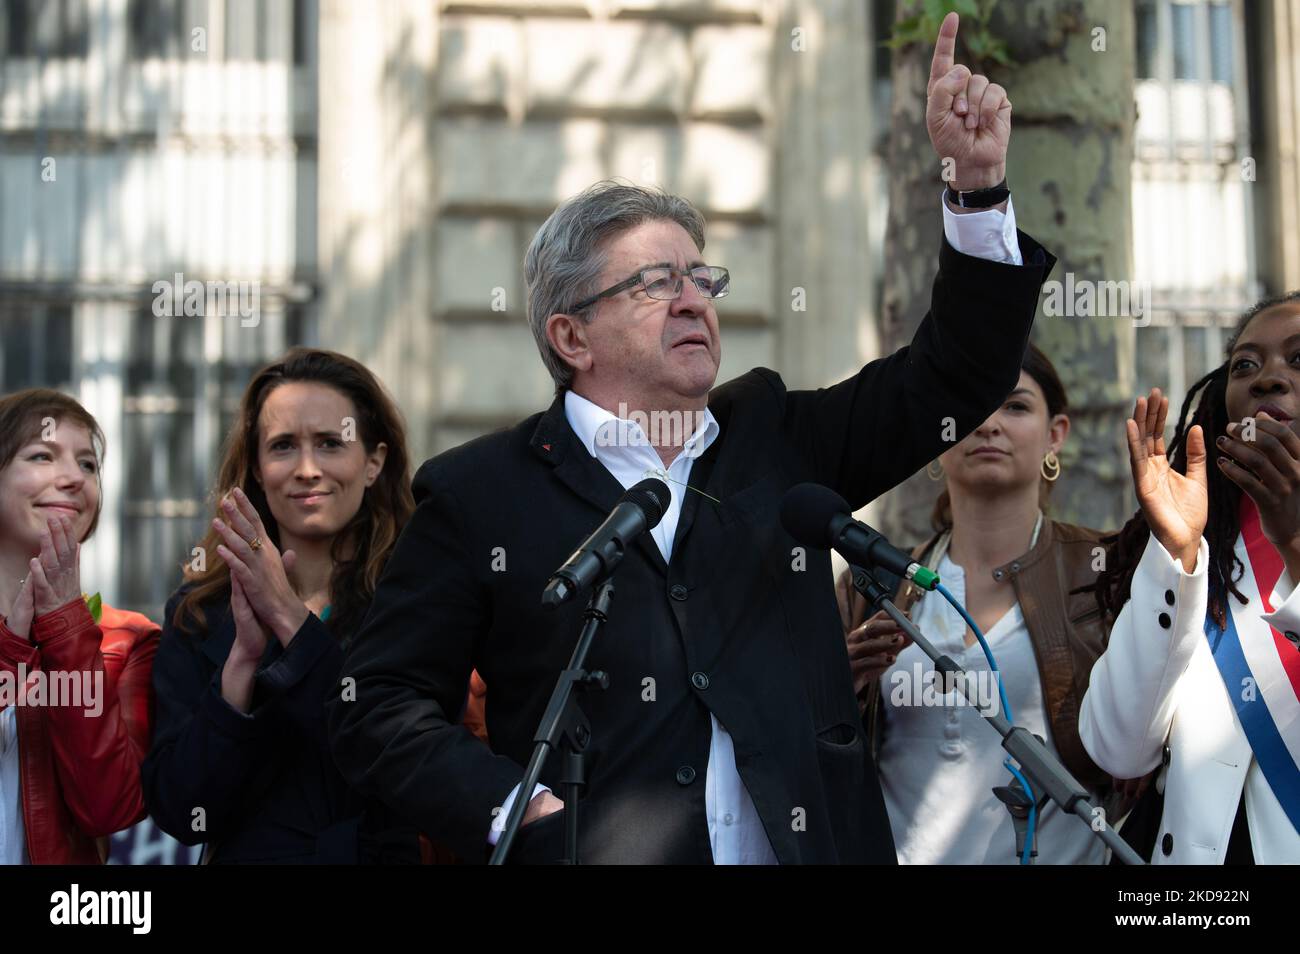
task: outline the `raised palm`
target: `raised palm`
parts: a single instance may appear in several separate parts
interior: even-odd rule
[[[1187,471],[1185,475],[1174,470],[1167,459],[1163,435],[1170,403],[1158,389],[1152,389],[1149,397],[1139,397],[1136,402],[1133,417],[1125,422],[1136,497],[1151,530],[1170,554],[1189,565],[1194,558],[1208,518],[1208,499],[1204,434],[1199,426],[1191,427],[1186,436]]]

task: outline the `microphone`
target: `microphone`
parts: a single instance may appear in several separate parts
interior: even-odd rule
[[[915,561],[910,555],[895,547],[880,533],[866,524],[852,518],[848,503],[831,489],[814,483],[802,483],[787,491],[781,503],[780,518],[784,529],[801,544],[821,549],[835,549],[852,564],[882,568],[912,581],[924,589],[933,590],[939,583],[939,576]]]
[[[580,546],[550,578],[542,594],[542,605],[548,609],[553,609],[572,599],[581,591],[608,576],[622,559],[626,549],[640,534],[658,525],[671,500],[668,484],[657,478],[647,478],[627,490],[607,518]]]

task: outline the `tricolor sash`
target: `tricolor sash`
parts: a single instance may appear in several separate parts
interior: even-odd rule
[[[1243,494],[1239,517],[1245,552],[1245,571],[1237,586],[1250,602],[1244,607],[1230,593],[1227,598],[1226,629],[1222,630],[1207,613],[1205,630],[1217,668],[1260,768],[1295,829],[1300,833],[1300,650],[1258,615],[1260,605],[1267,614],[1274,611],[1272,595],[1284,568],[1284,560],[1263,534],[1257,507],[1248,495]]]

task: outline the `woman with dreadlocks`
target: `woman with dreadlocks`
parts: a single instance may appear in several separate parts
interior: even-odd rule
[[[1137,776],[1162,765],[1164,809],[1153,859],[1156,863],[1300,863],[1300,598],[1300,307],[1300,291],[1260,302],[1243,316],[1228,344],[1226,362],[1196,383],[1185,399],[1167,456],[1163,437],[1169,402],[1157,389],[1138,401],[1126,427],[1139,512],[1114,538],[1096,595],[1103,612],[1117,617],[1106,651],[1093,669],[1081,710],[1079,736],[1098,766],[1120,777]],[[1218,454],[1213,466],[1207,466],[1206,438],[1213,438]]]

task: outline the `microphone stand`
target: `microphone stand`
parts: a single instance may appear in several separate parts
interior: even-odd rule
[[[989,713],[977,706],[972,706],[1001,735],[1003,748],[1019,763],[1020,769],[1033,783],[1038,791],[1044,792],[1065,812],[1078,815],[1121,861],[1132,866],[1145,864],[1138,854],[1106,823],[1099,831],[1092,822],[1098,815],[1088,799],[1089,793],[1048,749],[1043,741],[1021,726],[1014,726],[1000,713]],[[936,673],[945,677],[962,675],[966,672],[949,656],[942,654],[896,606],[885,589],[870,572],[853,564],[851,568],[853,586],[875,607],[882,608],[934,663]],[[1023,849],[1030,800],[1020,789],[993,789],[1011,812],[1019,849]],[[958,677],[951,679],[964,701],[971,703],[965,692],[966,682]]]
[[[503,865],[522,823],[522,819],[548,755],[557,749],[563,753],[564,762],[560,777],[560,786],[565,806],[565,855],[563,863],[578,865],[578,813],[579,799],[586,784],[586,750],[591,738],[590,723],[578,704],[575,693],[588,688],[607,689],[609,681],[608,674],[602,671],[589,672],[585,670],[586,657],[600,628],[607,620],[614,590],[612,580],[606,579],[597,585],[584,612],[585,623],[567,668],[561,672],[534,737],[535,747],[500,837],[489,860],[491,865]]]

